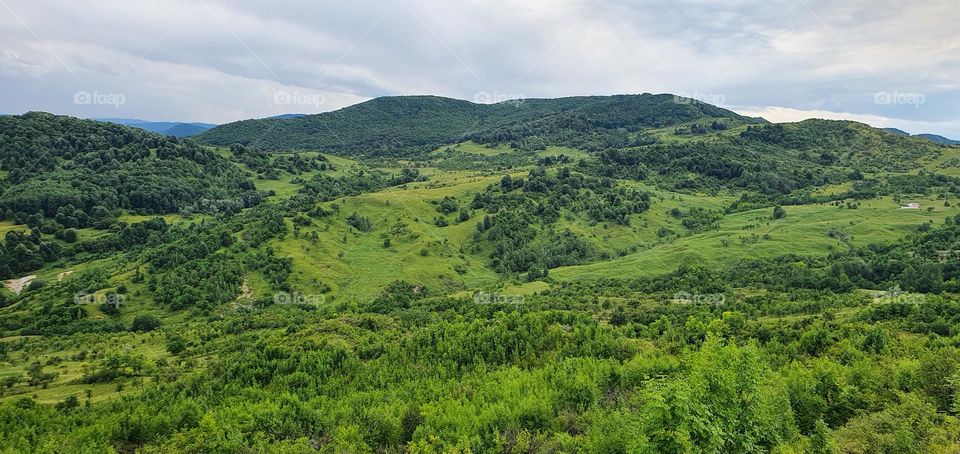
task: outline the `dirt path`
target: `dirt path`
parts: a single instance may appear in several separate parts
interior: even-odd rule
[[[29,275],[18,279],[14,279],[5,281],[4,284],[5,287],[12,292],[17,295],[21,293],[24,288],[30,284],[30,282],[36,279],[36,275]]]
[[[251,299],[253,296],[253,292],[249,285],[248,280],[244,278],[240,289],[241,293],[238,297],[238,299]]]
[[[58,282],[61,282],[63,279],[65,277],[72,274],[74,272],[72,271],[65,271],[58,274],[57,277]]]

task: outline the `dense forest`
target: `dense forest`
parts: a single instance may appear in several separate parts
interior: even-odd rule
[[[241,122],[209,130],[194,142],[120,126],[41,113],[0,117],[0,414],[0,452],[603,452],[947,453],[960,449],[960,180],[960,149],[847,122],[819,120],[774,125],[669,94],[536,100],[485,106],[437,97],[383,98],[322,115]]]

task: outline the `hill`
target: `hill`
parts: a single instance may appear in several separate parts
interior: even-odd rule
[[[890,132],[898,135],[905,136],[910,136],[922,138],[941,145],[953,145],[960,144],[960,141],[952,140],[939,135],[931,134],[918,134],[912,135],[905,131],[895,128],[883,128],[884,131]]]
[[[332,112],[285,119],[246,120],[219,126],[197,137],[200,141],[215,145],[244,144],[271,150],[294,149],[319,150],[350,155],[380,156],[427,152],[443,144],[460,142],[466,139],[480,139],[483,143],[529,139],[534,140],[543,136],[568,139],[578,135],[597,136],[597,140],[604,140],[621,130],[628,135],[644,129],[666,127],[697,120],[725,119],[738,124],[749,120],[726,110],[693,101],[683,101],[671,95],[652,95],[647,94],[604,97],[583,97],[552,99],[531,99],[489,105],[432,96],[416,96],[379,98]]]
[[[170,136],[179,137],[190,137],[201,133],[216,126],[215,124],[201,123],[169,122],[155,122],[136,119],[114,118],[99,118],[94,120],[107,122],[134,127]]]
[[[931,141],[939,144],[948,145],[956,145],[960,144],[960,141],[947,138],[939,135],[931,134],[917,134],[916,137],[920,137]]]
[[[669,95],[567,98],[486,105],[435,97],[385,98],[327,114],[236,123],[207,132],[227,145],[209,145],[119,125],[40,113],[0,118],[0,278],[7,279],[0,291],[0,446],[12,452],[812,452],[954,452],[960,437],[953,383],[960,372],[960,302],[960,150],[850,122],[819,120],[774,125]]]

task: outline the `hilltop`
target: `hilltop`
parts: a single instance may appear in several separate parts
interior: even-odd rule
[[[544,139],[577,135],[595,136],[595,140],[605,140],[621,131],[635,133],[641,130],[673,126],[694,121],[724,119],[735,125],[754,121],[724,109],[671,95],[655,95],[646,94],[600,97],[577,97],[553,99],[528,99],[491,104],[477,104],[466,101],[433,96],[381,97],[332,112],[293,118],[248,120],[221,125],[198,136],[199,141],[215,145],[244,144],[270,150],[298,149],[323,151],[348,155],[376,156],[421,153],[445,144],[480,138],[482,142]]]

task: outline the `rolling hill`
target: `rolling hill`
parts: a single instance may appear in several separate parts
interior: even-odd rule
[[[671,95],[652,95],[647,94],[603,97],[582,97],[551,99],[529,99],[518,102],[511,101],[490,105],[433,96],[412,96],[379,98],[332,112],[295,118],[248,120],[222,125],[197,136],[199,141],[215,145],[245,144],[271,150],[295,149],[318,150],[349,155],[377,156],[427,152],[439,146],[477,137],[505,141],[529,138],[533,134],[523,130],[532,124],[537,134],[564,135],[595,135],[605,138],[618,130],[634,132],[643,129],[668,127],[698,120],[726,119],[733,124],[754,122],[730,111],[694,101],[686,101]]]
[[[847,121],[818,120],[773,124],[667,94],[530,100],[489,105],[429,96],[382,98],[326,114],[233,122],[184,140],[122,125],[40,113],[0,117],[0,360],[0,449],[16,452],[684,452],[830,452],[834,444],[852,452],[954,452],[960,435],[953,384],[960,373],[960,202],[960,149]]]

